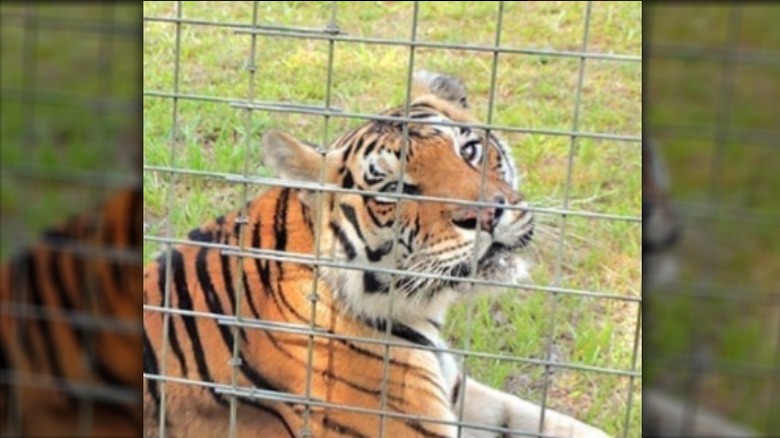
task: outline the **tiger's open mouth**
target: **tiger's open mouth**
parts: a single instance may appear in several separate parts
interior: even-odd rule
[[[450,269],[449,276],[464,278],[472,277],[477,279],[504,282],[511,282],[527,276],[524,263],[519,255],[514,251],[527,247],[533,237],[533,229],[520,238],[518,244],[511,247],[499,242],[493,242],[485,253],[477,262],[476,273],[472,272],[470,260],[454,266]],[[470,289],[473,285],[468,281],[449,280],[445,285],[457,290],[464,291]]]

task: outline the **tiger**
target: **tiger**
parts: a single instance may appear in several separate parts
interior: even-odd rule
[[[142,433],[142,341],[142,267],[141,255],[143,204],[141,189],[139,185],[114,190],[98,208],[76,215],[46,230],[37,242],[15,253],[3,264],[0,273],[0,424],[0,436],[59,437],[136,437]],[[102,327],[96,324],[102,320],[112,323],[117,327]]]
[[[329,147],[323,149],[274,128],[265,132],[261,141],[263,162],[281,181],[249,201],[244,209],[231,212],[188,232],[187,241],[170,247],[144,268],[144,432],[146,437],[219,437],[234,433],[236,437],[375,437],[382,428],[385,437],[477,437],[537,433],[543,416],[538,405],[481,383],[460,371],[455,356],[447,352],[442,328],[448,307],[478,287],[460,280],[528,275],[520,251],[532,241],[535,220],[529,204],[514,188],[519,176],[507,146],[495,133],[481,128],[470,111],[464,83],[454,76],[418,71],[409,103],[389,110],[338,137]],[[557,411],[545,409],[542,433],[546,436],[604,438],[606,432]],[[230,325],[233,315],[250,326]],[[490,204],[479,207],[467,203],[481,200]],[[245,253],[229,252],[234,247],[244,247]],[[408,115],[409,123],[397,120]]]

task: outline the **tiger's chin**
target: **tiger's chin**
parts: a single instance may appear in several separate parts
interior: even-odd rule
[[[500,283],[513,284],[521,284],[530,282],[530,276],[528,262],[520,255],[503,245],[494,243],[478,263],[476,274],[471,277],[480,280]],[[500,292],[506,289],[504,286],[495,285],[477,284],[467,281],[454,282],[453,289],[460,293],[484,292]]]

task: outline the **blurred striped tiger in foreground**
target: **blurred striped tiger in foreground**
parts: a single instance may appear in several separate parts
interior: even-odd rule
[[[142,195],[139,187],[116,192],[95,212],[78,216],[46,232],[38,242],[16,254],[2,266],[0,277],[0,435],[32,437],[137,437],[142,432],[141,393],[141,283]]]
[[[466,437],[496,436],[495,427],[531,433],[539,430],[541,407],[488,387],[459,372],[454,356],[431,348],[446,347],[440,330],[449,304],[472,291],[457,279],[516,277],[526,273],[521,257],[514,252],[530,243],[534,220],[527,203],[514,189],[518,177],[507,147],[493,134],[480,129],[452,126],[452,122],[476,122],[468,112],[464,85],[453,77],[421,72],[415,99],[411,102],[407,144],[403,124],[392,120],[371,121],[338,138],[325,153],[278,131],[267,132],[263,139],[264,162],[285,181],[319,182],[342,189],[357,189],[376,193],[316,193],[305,189],[274,187],[261,194],[247,205],[247,218],[234,211],[188,233],[192,244],[177,245],[144,269],[144,373],[145,436],[157,436],[162,427],[168,437],[228,437],[231,421],[231,382],[250,389],[236,396],[236,437],[293,437],[307,427],[313,437],[375,437],[382,426],[387,437],[458,437],[456,422],[462,406]],[[561,413],[546,410],[543,432],[548,436],[607,437],[605,433]],[[396,193],[492,203],[490,207],[395,198]],[[352,269],[330,265],[316,269],[305,262],[318,248],[327,259],[351,265]],[[263,251],[264,257],[238,257],[225,250],[228,245]],[[251,328],[230,326],[238,307],[241,319],[261,321]],[[310,337],[296,328],[280,331],[281,323],[314,328],[321,336]],[[385,362],[385,330],[394,343]],[[313,281],[318,274],[316,308],[312,306]],[[396,108],[383,115],[401,117],[405,110]],[[367,271],[360,266],[398,270],[394,272]],[[318,402],[307,412],[305,395]],[[487,165],[484,184],[480,183],[483,163]],[[366,338],[377,342],[363,342],[342,336]],[[233,360],[233,343],[238,343],[237,360]],[[403,276],[398,273],[415,272],[425,276]],[[168,303],[172,313],[158,310]],[[159,374],[172,379],[161,383]]]

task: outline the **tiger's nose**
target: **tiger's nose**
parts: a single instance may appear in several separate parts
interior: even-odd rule
[[[453,224],[461,228],[473,230],[479,227],[479,229],[488,232],[492,232],[495,228],[503,212],[503,208],[497,207],[461,206],[452,213],[452,220]],[[496,204],[503,204],[507,201],[501,196],[497,196],[491,201]]]

